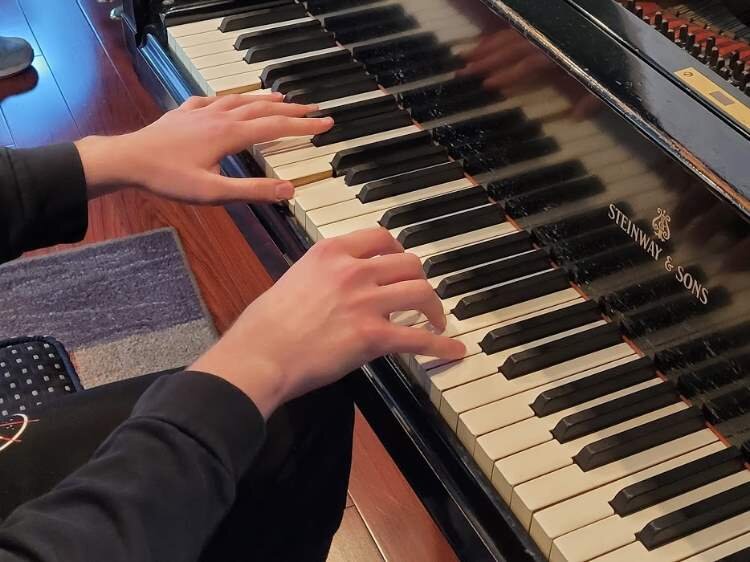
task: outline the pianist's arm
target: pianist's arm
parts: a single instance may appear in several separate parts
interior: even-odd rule
[[[195,560],[234,501],[237,482],[252,463],[264,439],[265,420],[282,403],[337,380],[356,367],[386,352],[409,352],[455,359],[463,355],[463,345],[425,330],[394,325],[387,319],[393,310],[421,310],[439,330],[445,325],[442,305],[426,280],[419,260],[406,253],[385,229],[374,229],[319,243],[270,289],[245,310],[232,328],[186,372],[162,377],[141,396],[129,419],[119,426],[96,451],[91,460],[47,493],[17,508],[0,526],[0,561],[143,562]],[[73,145],[29,152],[2,152],[0,195],[4,204],[0,235],[3,256],[11,256],[36,245],[78,239],[86,229],[85,203],[92,190],[108,189],[121,172],[92,165],[106,156],[102,143],[78,144],[83,166]],[[237,198],[242,190],[258,184],[225,184],[215,179],[200,185],[219,190],[197,196],[214,199]],[[151,191],[184,199],[187,194],[171,192],[164,171],[151,171]],[[270,128],[257,138],[331,126],[311,121],[281,130]],[[151,132],[149,137],[136,137],[152,149],[170,138]],[[194,170],[193,180],[207,179],[214,165]],[[181,138],[193,125],[180,117]],[[310,298],[310,279],[317,279],[315,299]]]

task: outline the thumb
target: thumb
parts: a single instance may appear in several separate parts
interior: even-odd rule
[[[270,178],[235,178],[227,177],[212,173],[212,184],[211,195],[213,203],[246,202],[271,203],[279,202],[291,199],[294,195],[294,187],[291,182]]]

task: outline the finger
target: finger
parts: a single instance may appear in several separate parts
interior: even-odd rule
[[[244,122],[244,134],[248,140],[247,145],[275,140],[283,137],[316,135],[328,131],[333,125],[333,119],[329,117],[321,118],[298,118],[275,115]]]
[[[195,96],[190,96],[180,107],[180,109],[190,110],[197,109],[207,106],[216,101],[217,97]]]
[[[549,62],[543,55],[537,54],[526,58],[516,64],[487,77],[483,83],[483,86],[490,89],[503,89],[524,84],[530,82],[540,72],[549,68]]]
[[[401,253],[405,252],[402,246],[385,228],[362,229],[349,234],[338,237],[332,239],[343,248],[343,250],[351,256],[357,258],[367,259],[375,256]]]
[[[318,110],[316,105],[305,105],[286,103],[276,103],[272,101],[262,101],[254,103],[246,104],[235,108],[228,113],[232,118],[241,121],[276,115],[292,117],[303,117],[312,111]]]
[[[467,71],[477,74],[484,74],[504,68],[508,65],[524,59],[534,52],[531,45],[524,43],[519,43],[487,53],[485,56],[471,61],[466,66]]]
[[[211,109],[226,111],[260,102],[282,103],[283,99],[283,95],[279,93],[272,93],[270,94],[257,94],[253,95],[237,94],[232,94],[220,96],[214,104],[213,102]]]
[[[267,203],[278,202],[290,199],[294,194],[294,187],[290,182],[269,178],[233,178],[207,173],[210,178],[207,182],[209,188],[202,194],[204,198],[203,202],[211,203],[250,202]]]
[[[369,260],[369,267],[371,267],[377,284],[382,286],[409,280],[424,280],[426,277],[421,261],[416,255],[408,253],[397,253],[388,255],[376,257]]]
[[[436,335],[424,328],[409,327],[392,324],[390,328],[385,331],[386,336],[382,346],[386,349],[385,353],[409,353],[450,360],[457,360],[464,357],[466,352],[465,346],[461,341],[443,336]]]
[[[421,280],[409,280],[380,287],[376,292],[377,306],[384,315],[389,315],[394,312],[415,310],[423,313],[436,329],[440,332],[445,329],[446,321],[442,303],[428,282]]]

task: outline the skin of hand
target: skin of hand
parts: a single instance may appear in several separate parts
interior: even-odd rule
[[[329,130],[334,122],[329,118],[304,118],[318,106],[284,103],[282,94],[267,95],[230,95],[219,97],[193,97],[152,124],[133,133],[110,137],[91,136],[77,142],[91,199],[124,187],[136,187],[170,199],[196,204],[221,204],[235,201],[276,202],[292,198],[294,191],[292,183],[271,178],[228,178],[220,174],[219,161],[226,156],[237,153],[255,144],[289,136],[315,135]]]
[[[425,278],[421,262],[415,255],[406,252],[387,230],[378,228],[359,231],[348,235],[319,242],[268,291],[247,307],[230,330],[208,351],[193,364],[189,369],[210,373],[225,379],[248,395],[266,418],[282,403],[335,381],[369,361],[387,353],[413,353],[452,359],[461,358],[465,352],[464,344],[422,328],[400,326],[390,321],[390,314],[396,311],[419,310],[425,314],[437,332],[443,332],[446,322],[441,301]]]

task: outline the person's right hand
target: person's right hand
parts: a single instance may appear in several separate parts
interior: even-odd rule
[[[441,301],[425,278],[420,260],[415,255],[404,253],[403,247],[384,229],[370,229],[319,242],[268,291],[249,306],[219,342],[191,366],[191,370],[207,372],[226,379],[246,393],[266,417],[281,403],[333,382],[367,362],[384,354],[401,352],[455,359],[462,357],[465,350],[463,343],[433,333],[425,329],[401,326],[390,321],[390,314],[397,311],[418,310],[424,313],[436,329],[443,331],[446,322]]]

